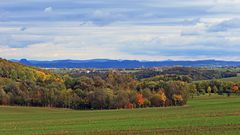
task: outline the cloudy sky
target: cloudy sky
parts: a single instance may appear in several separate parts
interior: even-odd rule
[[[19,59],[24,58],[40,60],[69,59],[93,59],[98,58],[121,59],[154,60],[164,60],[168,59],[179,60],[213,59],[226,60],[240,60],[240,0],[1,0],[0,5],[0,57],[8,59]]]

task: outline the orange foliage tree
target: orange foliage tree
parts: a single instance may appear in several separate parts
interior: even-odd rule
[[[136,95],[137,104],[140,106],[142,106],[144,103],[144,98],[142,94],[138,93]]]
[[[237,93],[239,89],[237,85],[233,85],[232,88],[231,88],[233,93]]]
[[[175,105],[181,105],[183,100],[182,96],[179,94],[173,94],[173,99],[175,103]]]
[[[128,109],[133,109],[134,107],[132,103],[128,103],[127,106]]]

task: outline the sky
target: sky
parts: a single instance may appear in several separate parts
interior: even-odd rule
[[[110,59],[159,60],[198,60],[206,59],[229,60],[240,60],[240,0],[1,0],[0,5],[0,57],[8,59],[18,59],[25,58],[34,60],[83,59],[101,59],[105,58]]]

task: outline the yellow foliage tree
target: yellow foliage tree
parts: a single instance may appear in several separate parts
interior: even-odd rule
[[[161,101],[165,104],[165,103],[167,99],[167,98],[163,90],[160,90],[159,93],[160,97],[159,95]]]
[[[173,94],[173,99],[175,103],[175,105],[180,104],[182,103],[183,99],[181,95],[179,94]]]

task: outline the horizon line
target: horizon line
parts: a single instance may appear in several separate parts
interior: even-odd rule
[[[102,58],[86,59],[57,59],[43,60],[24,58],[20,58],[22,59],[7,59],[5,60],[14,61],[19,61],[23,60],[32,61],[65,61],[69,60],[70,61],[84,61],[99,60],[108,60],[123,61],[132,61],[147,62],[158,62],[173,61],[193,61],[191,62],[198,61],[219,61],[234,62],[240,62],[240,60],[229,60],[213,59],[204,59],[188,60],[182,60],[184,59],[178,60],[169,59],[163,60],[147,60],[131,59],[116,59],[106,58]],[[5,59],[4,57],[3,59]]]

